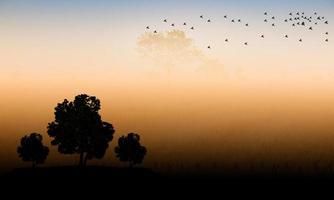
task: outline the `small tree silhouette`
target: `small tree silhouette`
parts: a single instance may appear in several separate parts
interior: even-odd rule
[[[129,163],[129,167],[133,167],[135,164],[139,164],[142,163],[147,151],[145,147],[140,145],[140,137],[138,134],[134,133],[130,133],[126,136],[123,136],[119,138],[117,147],[115,147],[115,152],[120,161],[127,162]]]
[[[29,135],[25,136],[21,139],[20,146],[18,146],[17,151],[19,155],[20,158],[24,161],[28,161],[32,162],[32,166],[35,168],[37,164],[43,164],[47,157],[49,152],[49,148],[48,147],[43,145],[42,140],[43,139],[41,134],[36,133],[32,133]]]
[[[55,120],[48,125],[48,135],[54,139],[51,142],[52,145],[58,145],[58,152],[65,154],[73,154],[75,153],[80,154],[80,159],[79,166],[85,166],[88,159],[92,159],[94,158],[101,159],[105,154],[109,142],[113,139],[113,135],[115,131],[112,125],[101,120],[101,116],[98,112],[100,109],[100,101],[96,97],[83,94],[75,97],[75,99],[72,103],[65,99],[63,103],[59,103],[55,109]]]

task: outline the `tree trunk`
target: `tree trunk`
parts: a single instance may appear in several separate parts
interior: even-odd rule
[[[84,153],[82,152],[81,151],[80,156],[79,166],[82,167],[84,166],[84,159],[83,161],[84,157]]]
[[[86,166],[87,164],[88,158],[88,154],[86,153],[84,160],[83,166]]]

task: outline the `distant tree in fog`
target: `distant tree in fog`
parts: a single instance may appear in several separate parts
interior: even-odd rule
[[[58,145],[58,151],[63,154],[80,154],[80,159],[79,166],[85,166],[88,159],[96,158],[100,159],[104,157],[109,142],[113,139],[113,135],[115,131],[112,124],[102,121],[99,113],[100,107],[100,100],[93,96],[89,96],[84,94],[75,97],[74,101],[70,102],[66,99],[61,103],[59,103],[55,109],[55,120],[48,125],[48,135],[54,139],[51,142],[52,145]]]
[[[29,135],[25,136],[21,138],[20,145],[17,149],[17,153],[18,153],[20,158],[24,161],[32,162],[32,166],[34,167],[38,164],[43,164],[45,161],[47,157],[49,152],[49,148],[48,147],[43,145],[42,140],[43,139],[41,134],[36,133],[32,133]]]
[[[140,137],[138,134],[134,133],[130,133],[126,136],[123,136],[119,138],[118,142],[118,146],[115,148],[115,152],[120,161],[127,162],[128,162],[130,167],[132,167],[136,164],[138,164],[142,163],[147,151],[145,147],[140,145]]]

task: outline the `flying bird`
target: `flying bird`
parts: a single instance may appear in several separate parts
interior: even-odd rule
[[[227,18],[227,15],[225,15],[224,18]]]
[[[184,23],[182,24],[185,26],[188,24]]]
[[[261,38],[264,38],[264,35],[261,35]]]
[[[167,23],[167,19],[164,19],[164,22]]]
[[[273,16],[272,18],[274,21],[275,17],[275,16]]]
[[[288,20],[286,19],[283,21],[288,22]]]
[[[325,24],[328,24],[328,21],[325,21]]]
[[[305,26],[305,22],[301,22],[303,23],[300,25]]]
[[[310,26],[309,30],[313,30],[312,26],[311,28]]]
[[[201,15],[200,18],[203,18],[203,15]]]
[[[267,15],[267,12],[265,12],[264,15]]]
[[[150,29],[149,25],[148,27],[147,25],[146,29]]]
[[[272,26],[274,27],[275,25],[273,22]]]
[[[265,19],[264,22],[267,22],[267,19]]]
[[[302,42],[302,39],[299,39],[299,42]]]
[[[246,25],[245,23],[245,26],[249,26],[248,22]]]
[[[194,30],[194,27],[191,27],[191,30]]]
[[[228,42],[230,40],[226,39],[225,38],[225,42]]]
[[[211,46],[210,45],[206,48],[211,49]]]
[[[244,45],[248,45],[248,42],[245,42]]]
[[[170,25],[173,27],[176,25],[174,23]]]
[[[317,12],[315,12],[314,15],[317,15]]]
[[[285,35],[285,38],[288,38],[288,35]]]
[[[330,33],[327,32],[324,34],[328,35]]]
[[[155,29],[154,33],[158,33],[157,32]]]
[[[212,21],[209,19],[206,21],[210,23]]]
[[[330,40],[327,39],[324,41],[328,42]]]
[[[238,19],[238,22],[241,22],[241,19]]]
[[[233,19],[230,21],[234,23],[236,21]]]

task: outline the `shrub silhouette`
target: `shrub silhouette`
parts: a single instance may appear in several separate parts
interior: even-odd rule
[[[140,137],[138,134],[134,133],[130,133],[126,136],[123,136],[119,138],[117,147],[115,147],[115,152],[120,161],[127,162],[128,162],[130,167],[133,167],[133,165],[142,163],[142,162],[147,151],[145,147],[140,145]]]
[[[41,134],[36,133],[32,133],[29,135],[25,136],[21,138],[20,145],[17,149],[17,154],[18,152],[20,159],[21,157],[23,161],[28,161],[32,162],[32,166],[34,167],[38,164],[43,164],[47,157],[49,152],[49,148],[48,147],[43,145],[42,140],[43,139]]]
[[[102,121],[98,112],[100,109],[100,100],[93,96],[89,96],[85,94],[77,95],[74,101],[70,102],[66,99],[61,103],[59,103],[55,109],[55,120],[48,125],[48,135],[54,139],[51,142],[52,145],[58,145],[58,151],[63,154],[80,154],[80,159],[79,166],[85,166],[88,159],[92,159],[94,158],[101,159],[105,154],[109,142],[113,139],[113,135],[115,131],[112,124]]]

